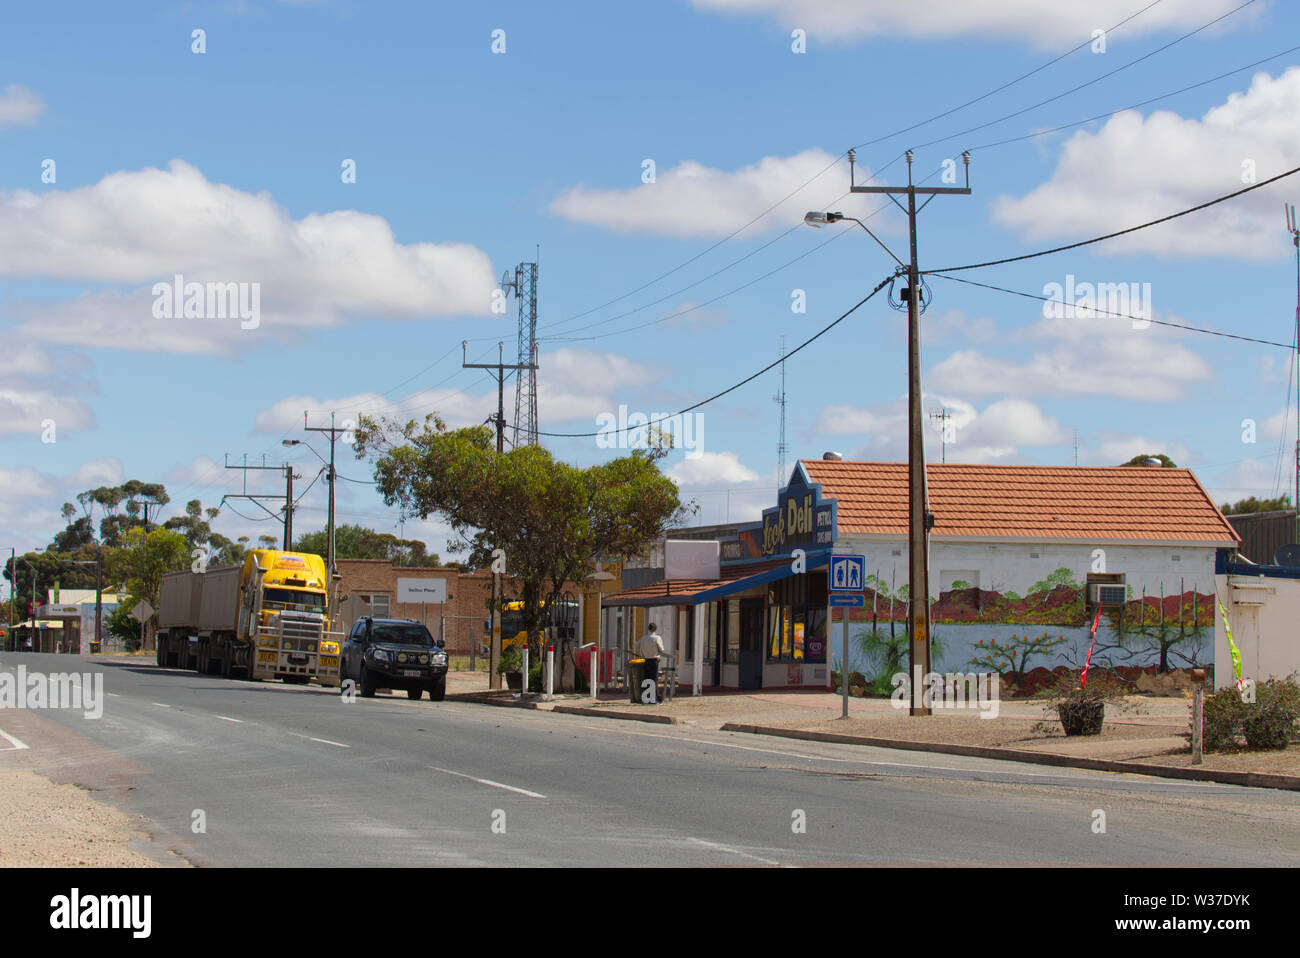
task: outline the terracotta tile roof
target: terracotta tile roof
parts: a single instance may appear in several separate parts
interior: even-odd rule
[[[1215,542],[1230,547],[1240,539],[1190,470],[1147,467],[1068,467],[1001,465],[932,464],[927,467],[930,508],[937,520],[931,537],[955,536],[1093,540],[1108,539]],[[907,535],[907,464],[816,460],[800,460],[810,479],[822,485],[822,497],[837,499],[838,533]]]

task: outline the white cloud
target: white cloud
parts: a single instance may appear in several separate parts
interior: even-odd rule
[[[311,214],[295,220],[265,192],[256,194],[209,181],[190,164],[175,159],[168,168],[112,173],[93,185],[37,194],[22,190],[0,193],[0,275],[123,285],[132,288],[91,291],[71,300],[31,303],[13,308],[25,320],[19,331],[41,340],[203,353],[229,350],[254,340],[257,331],[339,326],[354,318],[421,319],[440,315],[489,314],[496,281],[487,255],[470,244],[398,243],[384,218],[351,210]],[[261,316],[258,330],[241,330],[239,320],[154,319],[152,284],[171,283],[177,273],[188,282],[259,283]]]
[[[1096,442],[1090,446],[1087,452],[1102,465],[1118,465],[1122,462],[1126,462],[1141,454],[1154,454],[1163,453],[1181,466],[1186,466],[1190,458],[1190,451],[1187,445],[1181,441],[1157,439],[1139,435],[1126,435],[1107,431],[1103,431]]]
[[[923,399],[926,457],[928,462],[935,462],[945,455],[941,421],[929,416],[945,408],[950,413],[946,461],[966,463],[1004,461],[1019,457],[1022,447],[1043,447],[1065,442],[1069,435],[1057,420],[1046,415],[1034,403],[1018,398],[1006,398],[990,404],[981,411],[966,400],[926,393]],[[814,429],[824,434],[856,436],[866,441],[848,454],[846,458],[876,461],[901,461],[906,458],[908,421],[906,397],[868,407],[835,405],[825,407]]]
[[[720,483],[748,483],[760,479],[759,475],[741,463],[736,454],[731,452],[705,452],[696,458],[685,458],[665,471],[667,476],[683,486],[700,485]]]
[[[1077,316],[1073,318],[1045,319],[1019,334],[1019,338],[1052,344],[1024,361],[967,350],[954,352],[927,373],[927,380],[942,390],[975,395],[1086,395],[1097,394],[1150,401],[1168,401],[1186,397],[1194,386],[1212,379],[1213,369],[1201,356],[1176,342],[1177,336],[1159,325],[1133,330],[1132,322],[1114,318]],[[1153,314],[1153,318],[1178,322],[1178,317]]]
[[[836,158],[819,149],[810,149],[789,157],[765,157],[757,163],[735,171],[724,171],[689,159],[672,168],[658,170],[656,181],[624,189],[593,189],[581,184],[566,191],[550,203],[550,211],[567,219],[625,233],[650,233],[680,237],[720,237],[734,232],[775,204],[781,206],[751,228],[750,236],[789,228],[807,210],[808,198],[800,194],[785,201],[785,197],[824,171],[831,176]],[[871,171],[860,168],[859,177],[865,182]]]
[[[1092,0],[1088,3],[1045,3],[1040,0],[928,0],[924,3],[903,3],[898,0],[691,0],[698,9],[734,14],[764,15],[775,20],[785,28],[808,30],[810,50],[817,41],[836,43],[872,36],[941,38],[979,36],[1003,41],[1017,37],[1037,45],[1074,44],[1088,39],[1094,29],[1107,29],[1135,12],[1133,0]],[[1198,26],[1240,5],[1240,0],[1186,0],[1177,4],[1158,4],[1124,27],[1125,38],[1157,31],[1183,30]],[[1225,28],[1246,26],[1261,15],[1263,11],[1247,10],[1225,22]]]
[[[0,94],[0,126],[33,123],[45,109],[45,103],[39,94],[17,83],[11,83]]]
[[[1300,110],[1300,67],[1292,67],[1278,78],[1258,73],[1245,94],[1235,93],[1197,121],[1162,110],[1144,118],[1132,110],[1116,115],[1095,132],[1079,131],[1066,141],[1052,178],[1021,198],[1002,196],[993,205],[994,221],[1018,231],[1028,242],[1099,235],[1158,218],[1235,191],[1300,164],[1300,127],[1294,121]],[[1171,222],[1094,246],[1103,255],[1153,254],[1171,257],[1226,257],[1249,260],[1269,260],[1285,255],[1285,243],[1260,240],[1280,233],[1280,206],[1295,184],[1285,181]],[[1255,178],[1244,180],[1243,164],[1252,170]]]
[[[33,439],[44,438],[47,420],[53,422],[55,443],[65,431],[89,428],[95,425],[95,417],[91,409],[71,394],[86,385],[79,383],[77,373],[87,368],[82,357],[63,355],[55,359],[45,349],[23,342],[15,345],[0,364],[0,432],[0,436],[27,436]],[[59,384],[55,389],[51,387],[52,378],[57,378]]]

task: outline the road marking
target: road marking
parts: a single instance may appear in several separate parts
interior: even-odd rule
[[[479,778],[462,773],[438,767],[428,766],[430,769],[470,780],[477,783],[513,792],[540,799],[546,799],[545,795],[525,789],[512,786],[486,779]]]
[[[120,694],[116,693],[107,692],[105,694],[111,697],[121,697]]]
[[[220,715],[215,715],[216,718],[230,722],[243,724],[243,720],[233,718]]]
[[[171,708],[171,706],[167,704],[154,702],[153,704],[158,707],[167,708]]]
[[[780,865],[779,862],[746,853],[724,845],[688,836],[688,841],[713,849],[725,852],[765,864],[776,866]]]
[[[319,738],[311,738],[308,740],[343,748],[350,748],[350,745],[345,744]]]
[[[12,749],[4,749],[7,750],[26,750],[30,748],[29,746],[0,729],[0,737],[2,737],[9,741],[12,745]]]

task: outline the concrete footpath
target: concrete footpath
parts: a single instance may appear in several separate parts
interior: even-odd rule
[[[982,718],[979,709],[938,710],[930,717],[912,717],[887,699],[849,698],[849,717],[842,717],[843,700],[837,693],[812,691],[713,692],[700,696],[680,695],[657,706],[630,702],[626,693],[603,692],[598,702],[589,695],[557,695],[548,703],[541,696],[489,690],[486,673],[453,673],[449,679],[448,699],[602,717],[807,740],[973,756],[994,759],[1300,791],[1300,747],[1293,745],[1284,751],[1206,754],[1203,765],[1192,766],[1188,738],[1191,698],[1135,696],[1127,700],[1127,710],[1108,706],[1101,736],[1065,737],[1055,716],[1045,712],[1043,703],[1031,700],[1002,700]]]

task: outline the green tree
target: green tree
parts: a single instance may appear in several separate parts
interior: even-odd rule
[[[1147,459],[1155,459],[1159,460],[1162,468],[1177,468],[1176,463],[1165,454],[1139,454],[1128,461],[1120,464],[1121,467],[1140,466],[1147,466]]]
[[[545,448],[524,445],[497,455],[493,430],[484,425],[448,431],[441,419],[431,414],[419,425],[361,416],[356,433],[356,455],[373,459],[375,480],[388,505],[398,505],[406,516],[442,515],[461,539],[448,544],[452,553],[468,553],[467,563],[477,569],[491,565],[494,548],[504,549],[506,572],[519,582],[523,627],[533,636],[552,597],[569,581],[581,581],[595,556],[638,553],[646,543],[687,519],[675,483],[660,473],[656,463],[663,450],[634,450],[631,455],[583,469],[556,460]]]
[[[157,527],[146,533],[142,528],[134,528],[127,532],[125,546],[110,557],[111,578],[125,587],[128,598],[125,604],[129,607],[142,600],[147,601],[154,609],[158,610],[161,579],[165,574],[190,568],[191,556],[185,537],[177,531]]]
[[[1237,515],[1279,511],[1287,511],[1291,509],[1291,499],[1289,493],[1272,499],[1258,499],[1254,496],[1230,504],[1224,503],[1219,510],[1225,515]]]
[[[343,524],[335,528],[335,548],[337,558],[362,559],[385,559],[404,566],[438,567],[440,563],[438,554],[428,554],[426,545],[423,541],[401,539],[389,533],[380,533],[372,529],[352,524]],[[328,551],[328,531],[323,529],[303,534],[294,544],[294,551],[316,554],[324,558]]]

